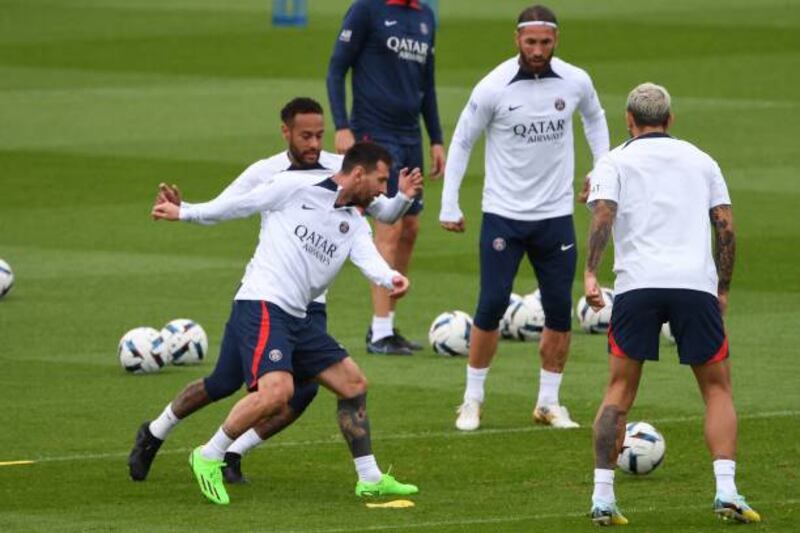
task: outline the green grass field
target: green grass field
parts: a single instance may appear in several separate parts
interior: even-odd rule
[[[245,220],[208,228],[153,223],[147,216],[156,185],[164,179],[181,184],[189,201],[212,197],[251,162],[281,150],[277,109],[293,95],[310,95],[327,104],[323,78],[346,0],[312,0],[308,29],[273,29],[266,0],[0,0],[0,255],[16,269],[17,287],[0,305],[0,461],[35,460],[33,465],[0,466],[0,531],[312,531],[403,530],[430,531],[580,531],[593,527],[585,517],[592,488],[591,424],[606,378],[605,338],[576,332],[561,398],[584,428],[566,433],[533,427],[529,418],[537,390],[538,361],[533,344],[503,343],[490,375],[482,430],[460,435],[452,426],[463,388],[465,360],[443,358],[427,351],[410,358],[373,357],[363,353],[364,330],[371,314],[367,282],[348,265],[330,293],[330,330],[349,348],[371,381],[370,405],[375,451],[381,466],[422,487],[413,510],[369,510],[353,496],[354,472],[334,419],[334,399],[324,391],[300,422],[245,459],[250,485],[231,488],[233,504],[221,509],[204,501],[187,467],[188,450],[210,437],[233,402],[232,398],[192,416],[170,436],[146,483],[129,482],[125,460],[138,424],[155,416],[185,383],[211,370],[234,289],[256,242],[257,221]],[[647,79],[666,85],[672,92],[677,119],[673,134],[699,144],[720,162],[731,190],[738,227],[739,252],[728,319],[740,419],[739,488],[765,518],[754,530],[797,531],[800,518],[800,407],[797,330],[800,319],[800,230],[794,210],[800,200],[797,125],[800,121],[800,3],[796,0],[550,1],[562,22],[561,56],[591,73],[609,118],[613,145],[626,139],[621,112],[628,89]],[[668,441],[665,464],[650,477],[633,478],[618,474],[617,496],[635,531],[713,531],[723,527],[710,512],[714,478],[702,434],[702,404],[689,370],[678,366],[673,347],[662,345],[662,363],[649,365],[631,418],[652,421]],[[399,326],[412,337],[424,339],[430,320],[441,311],[457,308],[473,312],[477,294],[477,236],[482,160],[482,148],[476,149],[461,195],[470,229],[460,237],[440,230],[437,221],[441,183],[428,183],[421,233],[411,272],[414,289],[399,308]],[[493,66],[513,54],[513,22],[526,1],[442,0],[437,56],[439,106],[448,139],[472,86]],[[125,375],[115,358],[118,339],[125,330],[185,316],[201,322],[209,333],[212,355],[204,365],[143,376]],[[591,163],[577,119],[578,182]],[[524,267],[515,289],[528,293],[536,285],[530,270]],[[583,262],[587,213],[576,209]],[[604,281],[611,284],[608,256]]]

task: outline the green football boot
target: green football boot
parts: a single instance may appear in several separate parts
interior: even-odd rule
[[[360,481],[356,484],[355,491],[356,495],[362,497],[386,496],[395,495],[409,495],[419,493],[418,487],[412,484],[405,484],[397,481],[394,477],[387,473],[384,473],[379,482],[371,483]]]
[[[230,500],[223,482],[222,469],[225,463],[218,460],[210,460],[203,457],[201,452],[202,446],[194,449],[189,458],[190,467],[194,473],[200,487],[201,493],[214,503],[221,505],[225,505],[229,504]]]

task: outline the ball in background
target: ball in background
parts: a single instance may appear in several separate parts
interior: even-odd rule
[[[176,365],[195,364],[200,363],[208,352],[208,340],[204,329],[197,323],[189,319],[179,318],[171,321],[164,326],[160,333],[163,343],[159,350],[163,357]]]
[[[14,275],[12,270],[10,266],[7,262],[0,258],[0,298],[4,297],[10,292],[13,287],[14,281]]]
[[[663,437],[651,424],[644,422],[631,422],[626,425],[625,437],[622,449],[617,461],[618,466],[625,472],[638,475],[648,474],[654,470],[662,463],[665,453],[665,441]]]
[[[456,310],[442,313],[435,318],[429,330],[428,339],[435,353],[445,356],[451,356],[468,355],[469,351],[471,329],[472,327],[472,318],[465,312]]]
[[[585,296],[581,297],[576,306],[576,313],[582,329],[589,333],[606,333],[609,327],[612,311],[614,298],[614,294],[612,290],[608,288],[601,288],[601,293],[606,306],[598,311],[594,311],[587,302]]]
[[[510,330],[510,321],[511,311],[515,304],[522,301],[522,296],[516,293],[512,293],[509,298],[509,304],[499,324],[499,329],[501,337],[505,339],[513,339],[514,337]]]
[[[535,292],[525,296],[518,302],[510,306],[506,313],[508,315],[509,331],[511,337],[523,341],[537,341],[541,336],[545,322],[545,315],[540,299]]]
[[[150,327],[137,327],[124,334],[119,343],[118,354],[121,366],[127,371],[136,374],[151,373],[156,372],[169,363],[156,351],[161,342],[161,338],[158,331]]]
[[[670,343],[675,344],[676,340],[671,331],[671,328],[669,322],[665,322],[662,326],[661,331],[662,336]]]

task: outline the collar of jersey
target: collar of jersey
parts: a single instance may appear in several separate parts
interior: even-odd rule
[[[326,168],[317,161],[317,162],[312,165],[298,165],[292,162],[287,171],[294,171],[317,170],[326,170]]]
[[[333,177],[329,177],[315,185],[336,193],[339,191],[340,187],[332,178]],[[336,206],[335,202],[339,195],[336,195],[333,206],[331,206],[335,209],[349,209],[358,207],[356,204],[351,202],[347,204],[340,206]]]
[[[517,81],[528,80],[537,80],[547,78],[562,78],[552,70],[552,67],[549,63],[544,71],[537,73],[529,72],[524,70],[520,67],[517,73],[508,84],[509,85]]]
[[[672,138],[670,135],[664,132],[648,132],[650,133],[643,134],[634,138],[629,139],[624,145],[623,148],[626,147],[633,142],[637,140],[643,139],[654,138]]]
[[[419,0],[386,0],[386,6],[395,6],[408,7],[420,10],[422,9]]]

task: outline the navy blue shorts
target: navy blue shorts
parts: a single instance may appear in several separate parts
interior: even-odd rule
[[[500,319],[507,308],[513,285],[522,257],[526,254],[535,272],[542,298],[542,304],[545,314],[545,326],[552,330],[565,332],[571,330],[572,287],[576,269],[577,255],[574,225],[572,215],[537,221],[518,221],[490,213],[484,213],[481,227],[480,246],[480,294],[474,322],[481,330],[492,331],[497,329]]]
[[[392,157],[392,163],[388,185],[387,197],[394,197],[398,191],[399,171],[406,167],[410,170],[417,167],[424,173],[424,161],[421,138],[414,142],[407,138],[402,141],[385,136],[360,132],[355,135],[356,139],[374,142],[386,149]],[[423,196],[421,191],[403,216],[411,216],[418,215],[423,209]]]
[[[294,393],[288,403],[294,412],[298,415],[303,413],[317,395],[319,388],[319,384],[312,380],[307,380],[300,382],[295,376],[294,383]],[[327,314],[326,305],[318,302],[311,302],[307,309],[308,316],[311,320],[315,327],[327,332]]]
[[[257,387],[258,378],[269,371],[286,371],[292,373],[296,383],[303,383],[313,378],[324,370],[347,357],[345,349],[309,316],[301,319],[288,314],[274,304],[262,301],[236,300],[233,306],[225,331],[215,371],[205,379],[206,390],[213,401],[229,395],[244,383],[251,392]]]
[[[618,357],[626,357],[641,361],[659,359],[659,343],[661,327],[664,322],[669,322],[671,331],[676,340],[680,364],[698,365],[725,359],[729,356],[729,349],[717,298],[706,292],[684,289],[653,289],[631,290],[615,296],[608,336],[609,342],[609,353]]]

